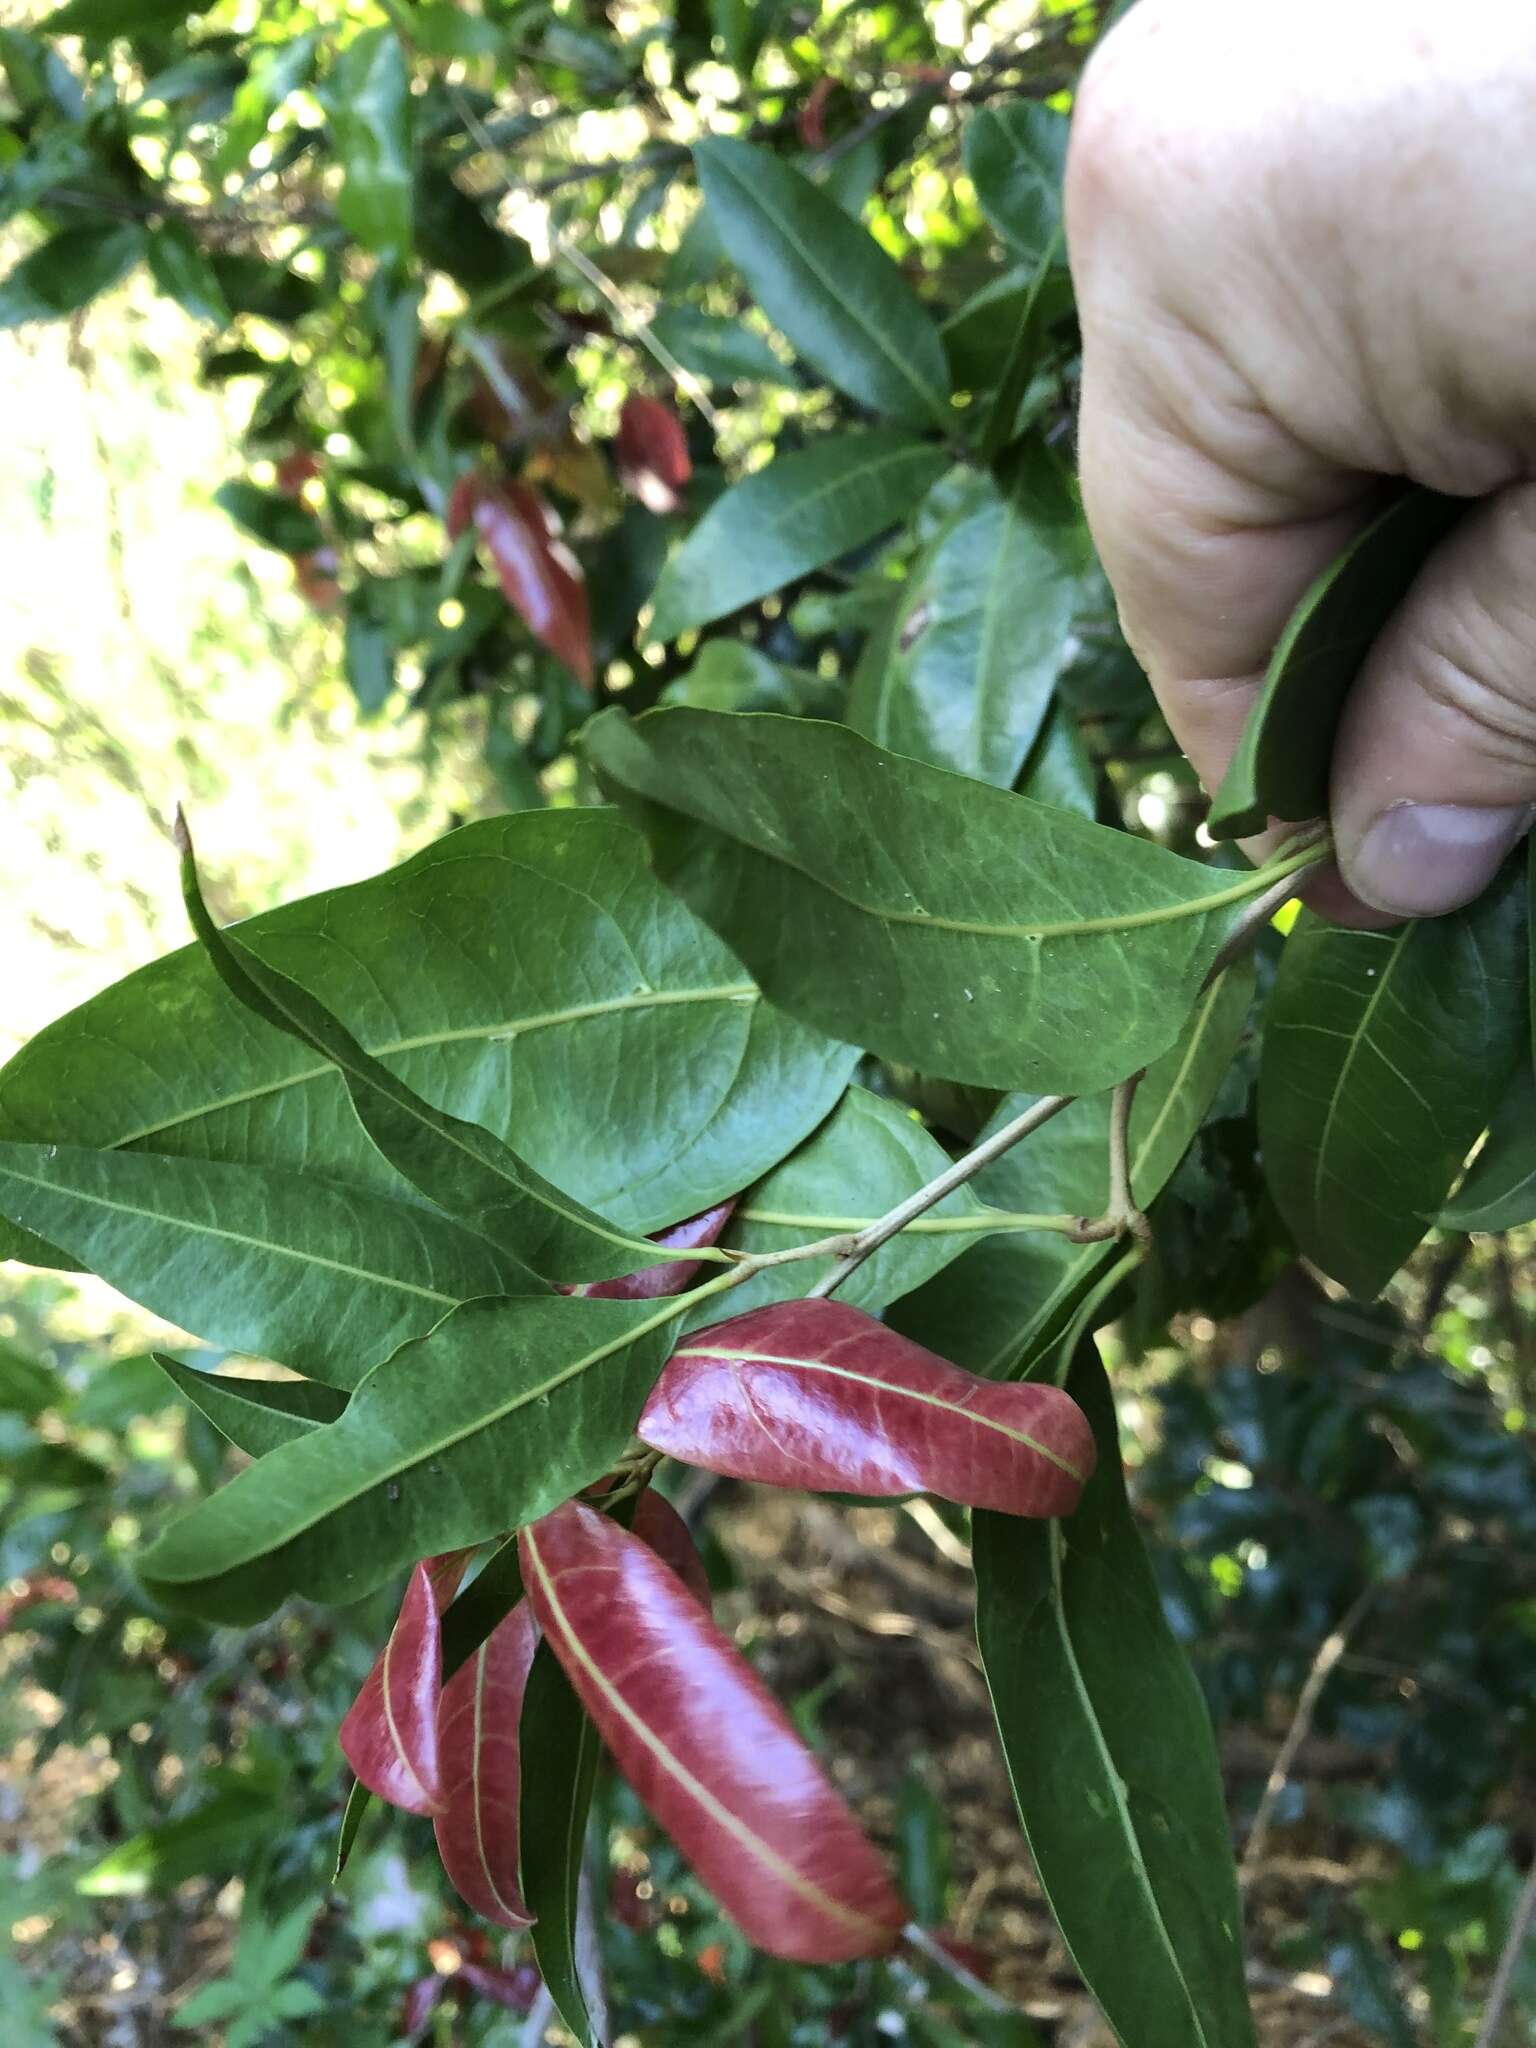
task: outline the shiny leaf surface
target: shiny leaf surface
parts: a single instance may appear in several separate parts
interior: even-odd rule
[[[880,750],[844,728],[765,715],[739,717],[669,708],[632,720],[611,710],[588,725],[583,744],[603,786],[648,835],[656,872],[743,955],[771,1000],[888,1058],[965,1083],[1078,1094],[1104,1089],[1163,1053],[1178,1035],[1221,948],[1264,879],[1214,871],[1064,812]]]
[[[561,1290],[567,1293],[613,1299],[654,1300],[682,1291],[694,1283],[701,1264],[698,1260],[672,1258],[613,1279],[580,1283]],[[701,1249],[715,1245],[730,1219],[736,1204],[728,1200],[655,1235],[657,1246],[672,1252]]]
[[[631,1526],[633,1530],[679,1578],[706,1610],[712,1607],[712,1594],[704,1564],[686,1524],[672,1503],[651,1487],[641,1495],[635,1509]]]
[[[647,872],[643,842],[608,811],[531,812],[465,826],[386,875],[262,913],[236,927],[237,942],[319,999],[359,1042],[431,1103],[509,1140],[539,1173],[629,1231],[650,1232],[719,1202],[765,1172],[828,1113],[857,1056],[768,1007],[738,961]],[[256,1161],[398,1195],[408,1190],[360,1128],[339,1074],[251,1015],[226,992],[196,945],[139,970],[47,1028],[0,1070],[0,1137]],[[48,1247],[0,1226],[0,1255],[48,1259]]]
[[[1034,1522],[978,1512],[972,1523],[978,1636],[1008,1769],[1034,1864],[1074,1962],[1121,2040],[1151,2048],[1243,2048],[1255,2040],[1245,1987],[1239,1904],[1221,1776],[1204,1699],[1169,1622],[1126,1495],[1113,1400],[1092,1344],[1081,1347],[1067,1385],[1091,1420],[1099,1448],[1097,1467],[1076,1513],[1065,1521]]]
[[[808,449],[784,455],[735,485],[714,502],[667,565],[655,592],[653,634],[662,641],[745,606],[861,545],[902,520],[949,466],[944,452],[898,427],[830,433]]]
[[[799,1961],[835,1961],[891,1950],[907,1914],[874,1850],[777,1703],[690,1593],[644,1544],[609,1518],[571,1502],[524,1531],[519,1538],[530,1602],[578,1697],[625,1775],[727,1912],[755,1945]]]
[[[673,1316],[666,1305],[549,1297],[470,1303],[371,1373],[336,1422],[281,1447],[172,1525],[138,1562],[139,1572],[167,1604],[224,1618],[254,1620],[296,1590],[317,1600],[355,1601],[419,1557],[482,1541],[541,1513],[598,1480],[622,1454],[660,1365]]]
[[[518,1816],[520,1790],[519,1725],[525,1690],[538,1639],[537,1625],[526,1602],[520,1601],[443,1689],[437,1727],[441,1759],[441,1809],[435,1820],[436,1844],[444,1869],[461,1898],[480,1915],[513,1932],[528,1925],[531,1918],[520,1891]]]
[[[671,406],[644,393],[631,393],[624,401],[614,450],[622,484],[654,513],[667,514],[678,511],[692,475],[692,464],[682,424]]]
[[[440,1771],[439,1706],[442,1693],[441,1613],[464,1569],[465,1553],[455,1553],[446,1558],[421,1561],[413,1568],[398,1617],[389,1638],[338,1730],[339,1744],[358,1781],[382,1799],[415,1814],[439,1813],[445,1805]]]
[[[1501,1099],[1524,1045],[1526,891],[1523,859],[1510,864],[1480,900],[1462,911],[1380,932],[1347,931],[1305,914],[1287,940],[1265,1022],[1259,1096],[1259,1127],[1266,1180],[1301,1249],[1326,1272],[1363,1297],[1375,1295],[1399,1268],[1443,1207],[1463,1161]]]
[[[694,156],[709,213],[724,245],[762,308],[802,356],[846,394],[880,414],[917,425],[950,425],[948,368],[938,331],[889,256],[828,194],[771,152],[736,139],[716,137],[695,146]]]
[[[0,1145],[0,1214],[57,1244],[134,1301],[212,1344],[265,1356],[336,1387],[350,1388],[399,1345],[427,1330],[462,1301],[527,1285],[519,1264],[476,1235],[429,1210],[319,1179],[260,1167],[79,1148],[4,1143]]]
[[[1379,633],[1408,592],[1426,558],[1464,512],[1466,502],[1415,489],[1405,493],[1375,519],[1309,589],[1290,618],[1270,662],[1263,688],[1206,822],[1214,838],[1236,838],[1261,831],[1271,818],[1294,823],[1326,816],[1334,740],[1347,692]]]
[[[1077,1406],[1055,1387],[986,1380],[960,1369],[840,1300],[802,1300],[775,1304],[700,1330],[677,1347],[661,1374],[637,1425],[642,1441],[688,1464],[757,1483],[882,1497],[928,1491],[963,1505],[1018,1515],[1048,1516],[1070,1514],[1093,1467],[1094,1439]]]
[[[455,537],[472,523],[493,564],[508,602],[544,646],[589,688],[592,682],[590,610],[586,581],[575,558],[553,532],[543,498],[522,482],[473,476],[462,479],[449,506],[448,529]]]

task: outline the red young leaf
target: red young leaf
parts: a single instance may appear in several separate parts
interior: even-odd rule
[[[700,1265],[697,1261],[671,1260],[613,1279],[597,1282],[564,1284],[559,1290],[568,1294],[630,1300],[649,1300],[680,1292],[690,1284]],[[663,1248],[675,1250],[713,1246],[727,1224],[735,1206],[734,1198],[654,1235],[654,1241]]]
[[[448,1979],[434,1972],[415,1981],[408,1989],[403,2000],[399,2026],[400,2033],[409,2042],[424,2032],[447,1986]]]
[[[803,1962],[834,1962],[890,1952],[907,1915],[876,1851],[760,1679],[679,1580],[638,1537],[592,1509],[572,1501],[519,1533],[527,1597],[574,1688],[626,1777],[748,1939],[769,1952]]]
[[[520,1600],[470,1659],[455,1672],[443,1689],[437,1728],[442,1755],[442,1809],[434,1821],[438,1850],[446,1874],[466,1903],[485,1917],[513,1931],[533,1924],[519,1887],[519,1722],[524,1691],[538,1640],[538,1629],[526,1600]]]
[[[1071,1398],[1052,1385],[992,1382],[964,1371],[852,1307],[831,1300],[796,1300],[768,1306],[696,1332],[672,1354],[637,1424],[642,1441],[688,1463],[722,1474],[776,1485],[884,1496],[927,1491],[961,1504],[1034,1517],[1069,1514],[1095,1462],[1089,1423]]]
[[[519,2013],[530,2012],[542,1986],[542,1979],[537,1969],[527,1962],[510,1969],[467,1961],[456,1974],[456,1980],[492,2002]]]
[[[667,403],[637,392],[624,401],[616,443],[616,455],[620,477],[626,489],[651,511],[664,515],[678,510],[693,470],[682,424]]]
[[[526,484],[514,480],[494,481],[478,474],[461,477],[451,496],[447,514],[448,533],[456,539],[472,522],[494,565],[506,598],[539,640],[586,686],[592,681],[588,588],[576,559],[552,534],[543,500]]]
[[[702,1559],[684,1520],[667,1499],[649,1487],[637,1503],[632,1525],[633,1530],[678,1576],[706,1610],[712,1609],[712,1593]]]
[[[339,1728],[340,1745],[358,1780],[382,1799],[414,1813],[433,1813],[440,1805],[438,1711],[441,1690],[441,1613],[455,1592],[471,1552],[465,1550],[427,1560],[414,1567],[393,1632]]]

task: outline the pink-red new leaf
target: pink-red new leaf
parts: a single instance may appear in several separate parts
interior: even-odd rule
[[[526,483],[471,474],[459,480],[447,510],[448,531],[456,539],[472,522],[510,604],[534,634],[584,685],[592,686],[592,664],[589,597],[585,579],[574,556],[554,535],[543,499]]]
[[[340,1746],[359,1781],[379,1797],[412,1813],[436,1813],[441,1802],[437,1713],[441,1694],[441,1614],[460,1581],[470,1553],[462,1550],[419,1563],[412,1572],[394,1629],[340,1726]]]
[[[672,1354],[637,1424],[643,1442],[680,1460],[722,1474],[776,1485],[882,1497],[927,1491],[961,1504],[1029,1516],[1062,1516],[1074,1509],[1096,1457],[1091,1429],[1077,1404],[1053,1385],[993,1382],[964,1371],[856,1309],[831,1300],[796,1300],[768,1306],[696,1332]]]
[[[678,510],[693,472],[683,426],[669,404],[650,396],[636,392],[624,400],[615,450],[619,474],[625,488],[651,510],[665,515]]]
[[[750,1941],[772,1953],[804,1962],[834,1962],[890,1952],[907,1914],[876,1851],[760,1679],[683,1584],[641,1539],[591,1508],[572,1502],[522,1531],[519,1540],[527,1598],[581,1701],[629,1782]]]
[[[442,1809],[434,1821],[438,1849],[445,1872],[464,1901],[484,1917],[512,1931],[533,1923],[520,1891],[518,1830],[520,1773],[519,1726],[523,1697],[540,1632],[526,1600],[520,1600],[443,1689],[438,1725],[442,1763]]]
[[[659,1299],[689,1287],[702,1262],[673,1259],[607,1281],[567,1284],[560,1290],[569,1294],[614,1299],[640,1300]],[[733,1198],[653,1235],[657,1246],[671,1250],[703,1249],[713,1245],[721,1235],[736,1205]]]
[[[633,1530],[681,1580],[707,1610],[712,1608],[712,1593],[703,1561],[683,1518],[666,1498],[651,1488],[640,1497],[632,1522]]]

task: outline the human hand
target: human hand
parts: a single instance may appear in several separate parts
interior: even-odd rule
[[[1439,914],[1476,896],[1529,822],[1536,793],[1536,384],[1536,26],[1526,0],[1490,0],[1469,14],[1420,0],[1143,0],[1090,63],[1079,97],[1067,172],[1068,239],[1085,345],[1079,451],[1087,513],[1130,640],[1195,768],[1213,790],[1227,767],[1274,643],[1298,598],[1380,502],[1384,479],[1404,478],[1479,502],[1431,558],[1367,661],[1344,713],[1333,763],[1331,816],[1344,883],[1320,907],[1364,921],[1359,904],[1394,915]]]

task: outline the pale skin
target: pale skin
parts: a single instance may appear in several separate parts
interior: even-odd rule
[[[1347,706],[1333,762],[1331,817],[1342,875],[1313,899],[1360,922],[1448,911],[1476,896],[1529,823],[1536,797],[1536,22],[1529,0],[1486,0],[1459,10],[1440,0],[1140,0],[1090,63],[1077,104],[1067,176],[1068,241],[1085,345],[1079,452],[1086,509],[1131,642],[1180,741],[1209,789],[1220,783],[1279,629],[1307,586],[1400,478],[1474,501],[1464,522],[1432,558],[1370,657]]]

